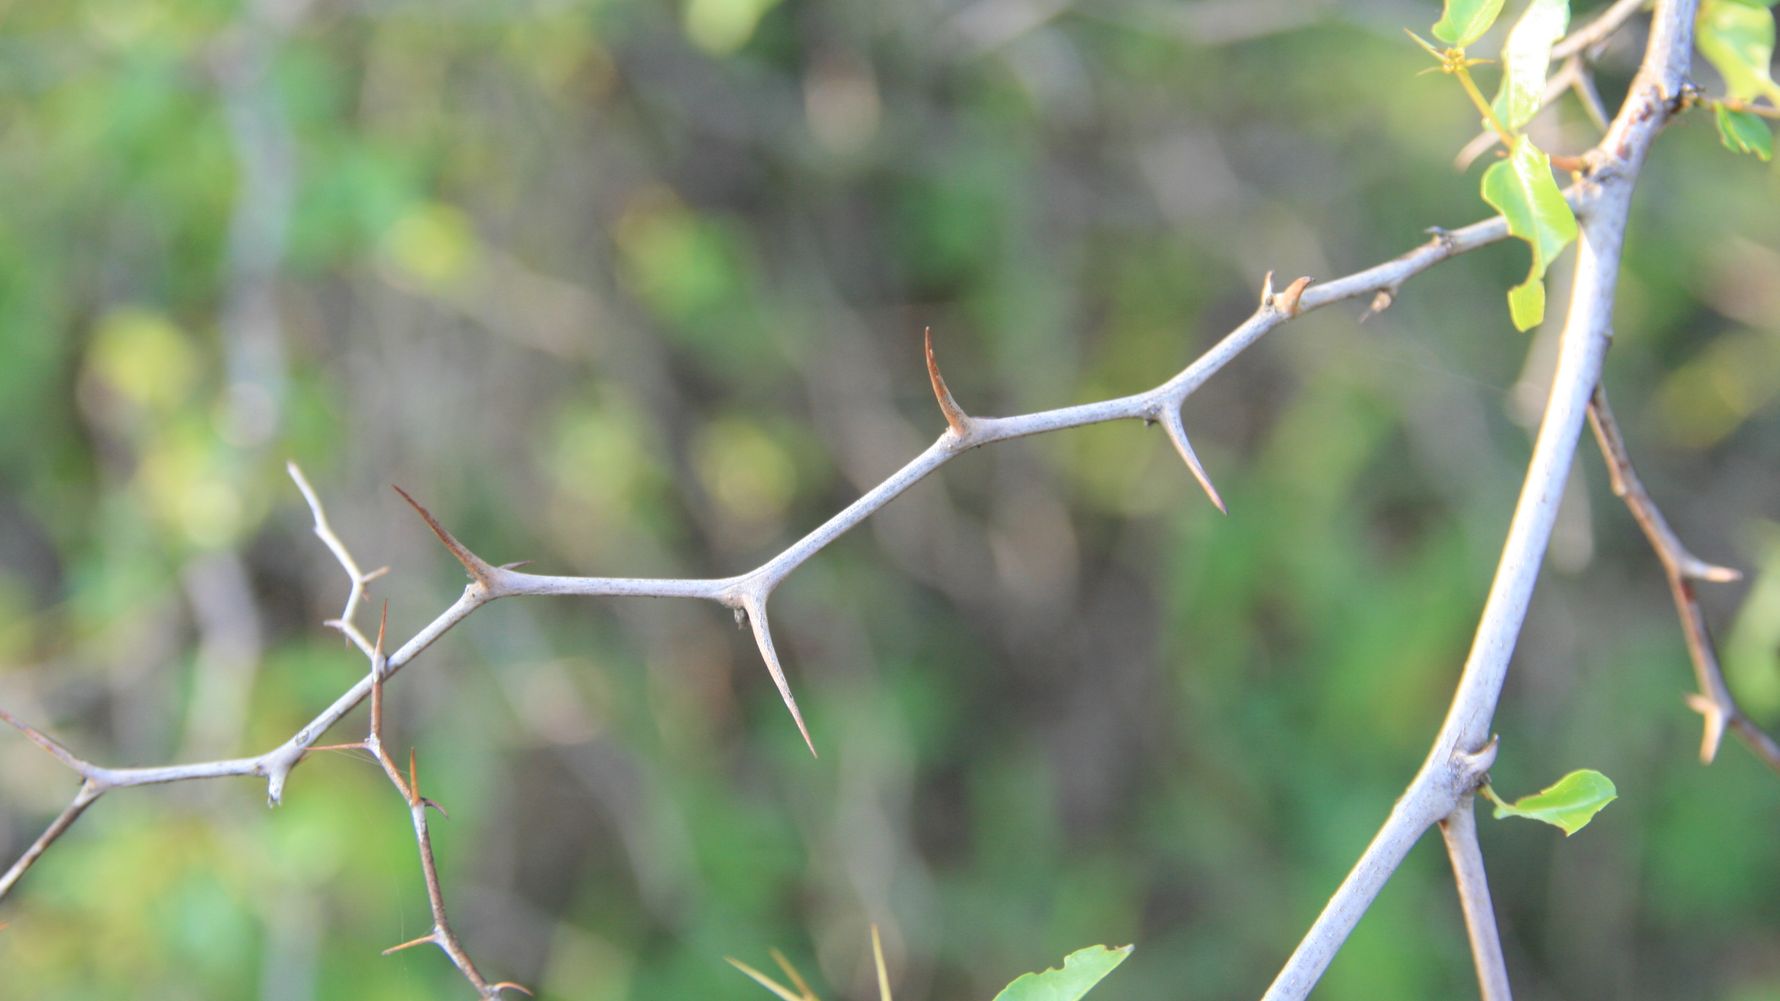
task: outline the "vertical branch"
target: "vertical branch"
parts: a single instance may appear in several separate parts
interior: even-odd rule
[[[1473,797],[1467,793],[1456,809],[1439,823],[1452,868],[1476,969],[1482,1001],[1511,1001],[1511,992],[1482,855],[1476,832]]]
[[[1683,544],[1644,487],[1633,466],[1620,428],[1609,404],[1604,387],[1597,387],[1588,411],[1591,425],[1608,467],[1612,487],[1642,530],[1663,568],[1683,631],[1699,690],[1688,697],[1688,705],[1704,717],[1700,759],[1711,764],[1727,729],[1737,735],[1752,752],[1773,770],[1780,773],[1780,745],[1746,716],[1729,690],[1718,657],[1716,646],[1693,586],[1698,581],[1725,583],[1741,579],[1740,571],[1699,560]]]

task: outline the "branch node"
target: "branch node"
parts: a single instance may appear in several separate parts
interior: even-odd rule
[[[933,346],[931,327],[926,327],[924,334],[926,363],[932,387],[941,410],[951,430],[961,438],[969,432],[970,418],[957,403],[945,382],[938,366]]]

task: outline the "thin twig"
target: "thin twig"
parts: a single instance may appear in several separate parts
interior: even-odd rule
[[[1709,563],[1694,556],[1680,540],[1639,479],[1603,386],[1597,386],[1589,407],[1589,419],[1609,472],[1611,485],[1641,529],[1662,566],[1680,619],[1699,690],[1689,695],[1686,703],[1704,717],[1700,756],[1702,763],[1712,763],[1727,729],[1736,734],[1754,754],[1776,772],[1780,772],[1780,745],[1748,718],[1728,689],[1709,627],[1693,586],[1698,581],[1725,583],[1741,579],[1739,570]]]
[[[1477,838],[1472,796],[1466,795],[1455,810],[1439,823],[1451,864],[1472,950],[1482,1001],[1511,1001],[1511,992],[1480,846]]]

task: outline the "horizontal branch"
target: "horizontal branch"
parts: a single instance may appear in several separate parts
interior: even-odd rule
[[[929,375],[947,427],[935,442],[898,470],[777,555],[747,573],[721,578],[628,578],[533,574],[487,562],[453,537],[427,509],[397,488],[471,579],[460,596],[398,648],[384,656],[382,629],[374,641],[355,623],[371,583],[388,568],[364,572],[330,524],[316,491],[293,463],[288,472],[310,508],[314,532],[348,576],[348,596],[339,618],[327,622],[377,665],[281,745],[257,756],[145,767],[105,767],[80,758],[38,730],[0,710],[0,720],[15,727],[80,776],[83,782],[74,800],[0,878],[0,899],[4,899],[29,869],[104,792],[118,788],[228,777],[265,778],[269,804],[278,805],[291,771],[315,749],[318,740],[368,697],[379,710],[382,686],[453,627],[489,601],[514,596],[626,596],[703,599],[719,603],[747,619],[773,681],[812,753],[815,748],[779,663],[765,609],[773,590],[797,567],[931,473],[964,452],[999,442],[1119,419],[1159,424],[1194,476],[1221,511],[1225,506],[1188,440],[1179,409],[1190,394],[1267,333],[1303,313],[1346,300],[1370,296],[1369,313],[1388,308],[1405,281],[1440,262],[1506,238],[1507,225],[1499,216],[1452,231],[1433,229],[1430,241],[1392,260],[1322,284],[1301,277],[1277,292],[1268,274],[1255,312],[1187,367],[1163,383],[1141,393],[1016,416],[984,417],[967,415],[946,386],[927,337]],[[481,981],[444,925],[423,811],[417,807],[416,832],[437,920],[434,933],[421,939],[438,943],[486,997],[508,986]],[[400,778],[382,753],[374,751],[399,786]],[[373,747],[380,740],[375,733],[361,745],[335,745]]]

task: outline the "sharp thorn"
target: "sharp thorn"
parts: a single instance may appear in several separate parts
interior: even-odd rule
[[[382,951],[381,955],[388,956],[423,944],[436,943],[437,935],[436,930],[421,937],[393,946]]]
[[[725,957],[726,961],[748,977],[783,1001],[805,1001],[795,994],[769,977],[745,963],[732,957]]]
[[[5,710],[0,708],[0,720],[15,728],[46,752],[84,777],[91,768],[89,764],[75,755],[65,747],[36,728],[22,722]]]
[[[1686,704],[1704,717],[1704,723],[1700,753],[1700,759],[1703,764],[1711,764],[1714,760],[1724,734],[1728,721],[1728,712],[1716,702],[1703,694],[1695,692],[1686,695]]]
[[[1269,306],[1274,295],[1273,286],[1273,280],[1274,272],[1270,270],[1265,273],[1260,299],[1260,303],[1263,308]]]
[[[932,387],[941,410],[951,430],[961,436],[967,433],[969,418],[955,400],[940,372],[934,352],[931,326],[925,329],[925,357]]]
[[[796,700],[789,687],[773,642],[767,617],[764,602],[749,598],[745,600],[744,607],[759,649],[774,682],[801,735],[813,756],[818,756]]]
[[[793,987],[798,991],[800,996],[799,1001],[818,1001],[817,997],[799,972],[778,948],[770,948],[769,955],[791,981]]]
[[[1299,316],[1300,308],[1300,299],[1305,289],[1313,280],[1310,276],[1304,276],[1295,280],[1274,298],[1275,308],[1289,318]]]
[[[491,587],[494,568],[473,553],[452,536],[431,513],[400,487],[392,484],[392,488],[416,511],[442,544],[465,569],[471,578],[486,587]]]
[[[386,635],[388,604],[387,598],[383,603],[373,652],[374,668],[379,674],[385,673],[387,663],[384,653],[384,646]]]
[[[871,936],[875,966],[880,995],[880,1001],[893,1001],[890,989],[886,965],[881,943],[878,926],[874,922],[871,926]]]
[[[530,990],[522,985],[512,982],[504,981],[490,985],[488,989],[492,995],[497,996],[504,990],[515,990],[529,997],[537,996]]]
[[[1187,436],[1179,411],[1170,403],[1161,412],[1161,420],[1167,434],[1178,453],[1217,509],[1227,515],[1227,508],[1192,447]]]
[[[411,747],[408,768],[408,774],[409,786],[407,792],[410,806],[418,806],[422,804],[423,800],[420,794],[417,778],[416,759],[416,751]]]
[[[440,813],[442,817],[449,819],[449,813],[443,806],[433,799],[424,797],[420,799],[423,807],[429,807]]]

